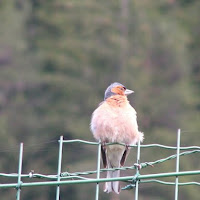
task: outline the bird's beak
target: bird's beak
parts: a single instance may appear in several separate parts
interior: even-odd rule
[[[126,94],[124,95],[130,95],[130,94],[134,93],[134,91],[127,89],[126,89],[124,93]]]

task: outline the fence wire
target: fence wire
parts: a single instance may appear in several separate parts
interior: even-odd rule
[[[0,173],[0,177],[17,178],[17,183],[4,183],[0,184],[0,188],[16,188],[16,199],[20,200],[20,194],[23,187],[46,186],[56,186],[56,195],[55,199],[59,200],[60,196],[60,189],[61,185],[74,184],[79,184],[96,183],[96,187],[95,200],[99,200],[99,183],[103,182],[114,181],[124,181],[128,182],[128,185],[121,189],[124,190],[135,189],[135,200],[138,200],[139,196],[139,184],[155,183],[167,185],[175,185],[175,195],[174,199],[178,200],[178,192],[179,186],[192,185],[200,186],[200,182],[189,182],[179,183],[179,176],[200,175],[200,170],[192,171],[184,171],[180,172],[179,167],[180,157],[193,154],[200,153],[200,146],[195,146],[181,147],[180,144],[181,137],[181,133],[180,128],[177,133],[177,147],[158,144],[139,145],[141,144],[139,142],[137,146],[133,145],[130,147],[137,147],[137,158],[136,163],[131,166],[122,167],[118,168],[102,169],[100,168],[101,150],[101,143],[82,140],[64,140],[62,135],[58,141],[59,145],[58,163],[57,174],[49,175],[39,174],[32,171],[27,174],[22,174],[23,147],[23,143],[20,144],[19,157],[18,173]],[[94,145],[98,146],[97,165],[97,169],[93,171],[75,172],[71,173],[67,172],[61,172],[62,165],[63,145],[66,143],[82,143],[88,145]],[[162,148],[172,150],[177,150],[176,154],[157,160],[153,161],[140,163],[140,148],[150,148],[155,147]],[[153,166],[176,158],[176,171],[174,172],[141,175],[140,170],[149,166]],[[127,176],[115,178],[100,178],[100,174],[105,171],[122,170],[127,170],[130,169],[135,169],[136,173],[132,176]],[[167,177],[176,177],[175,182],[168,182],[159,180],[160,178],[164,178]],[[21,181],[25,178],[36,179],[40,180],[37,182],[25,182]],[[96,174],[96,178],[87,178],[86,176],[92,174]],[[117,143],[109,143],[105,145],[112,145]],[[181,153],[180,150],[185,150]],[[124,143],[119,145],[125,145]]]

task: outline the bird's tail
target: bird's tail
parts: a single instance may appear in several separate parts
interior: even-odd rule
[[[120,188],[119,181],[115,181],[113,182],[106,182],[105,185],[104,192],[107,192],[108,193],[113,191],[114,192],[118,194],[119,194],[120,190]],[[107,178],[116,178],[120,176],[120,170],[115,170],[117,171],[107,171]]]

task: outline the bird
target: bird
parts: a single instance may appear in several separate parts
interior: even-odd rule
[[[137,118],[137,114],[134,108],[130,104],[127,98],[128,94],[129,95],[135,92],[129,89],[120,83],[114,82],[105,90],[104,101],[100,103],[96,109],[92,114],[90,126],[91,131],[94,137],[97,141],[101,142],[101,155],[104,168],[118,168],[123,166],[129,153],[130,149],[130,145],[134,145],[140,141],[142,142],[144,137],[143,133],[138,130]],[[110,193],[111,192],[118,194],[120,193],[120,188],[119,181],[112,182],[106,182],[104,188],[104,192]],[[115,178],[120,177],[120,170],[111,171],[107,171],[107,178]],[[123,143],[124,145],[117,144],[111,145],[106,145],[106,143]]]

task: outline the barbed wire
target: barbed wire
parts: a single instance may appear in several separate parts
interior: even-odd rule
[[[176,158],[178,156],[175,154],[172,155],[155,161],[147,162],[143,162],[138,165],[139,164],[135,164],[132,166],[128,166],[116,168],[100,169],[100,172],[112,171],[119,170],[132,170],[138,168],[140,169],[145,168],[149,166],[153,167],[154,165],[162,163]],[[62,172],[60,175],[61,179],[75,179],[73,178],[80,179],[88,179],[85,177],[81,177],[84,175],[88,175],[95,174],[98,172],[95,170],[92,171],[78,172],[69,173],[71,172]],[[58,176],[56,175],[47,175],[36,173],[33,172],[35,171],[31,171],[30,173],[21,175],[22,178],[40,178],[53,179],[57,179]],[[5,177],[15,178],[19,176],[18,175],[17,173],[9,173],[11,174],[4,173],[0,173],[0,176]],[[198,150],[188,151],[187,151],[180,153],[180,156],[183,156],[192,154],[196,153],[200,153],[200,150],[197,149]],[[198,148],[200,149],[200,147]]]
[[[21,179],[22,178],[39,179],[47,179],[55,181],[58,181],[58,178],[62,181],[66,182],[75,181],[76,183],[85,181],[84,182],[88,181],[93,182],[97,181],[97,179],[95,178],[89,178],[86,176],[91,175],[98,174],[97,170],[90,171],[76,172],[69,173],[68,171],[60,173],[59,175],[55,174],[48,175],[37,173],[35,173],[33,169],[29,173],[25,174],[20,174]],[[137,169],[141,170],[142,169],[150,166],[152,167],[158,164],[160,164],[173,159],[177,158],[177,154],[173,154],[173,155],[153,161],[148,162],[144,162],[137,164],[133,164],[132,166],[128,166],[116,168],[100,169],[99,171],[100,173],[108,171],[123,170],[132,170]],[[176,183],[163,181],[155,179],[141,180],[137,177],[141,177],[138,170],[135,171],[137,172],[134,176],[126,177],[122,177],[118,179],[129,183],[130,184],[121,189],[126,190],[131,189],[136,186],[135,185],[136,181],[139,181],[139,183],[146,183],[155,182],[160,184],[171,185],[176,185],[174,184]],[[180,147],[180,148],[183,152],[180,153],[179,156],[184,156],[193,154],[198,153],[200,153],[200,146],[188,146],[186,147]],[[167,149],[173,150],[177,150],[177,147],[158,144],[147,144],[143,145],[140,145],[141,148],[153,148],[157,147]],[[66,143],[80,143],[90,145],[98,145],[101,143],[97,142],[93,142],[82,140],[77,139],[75,140],[64,140],[61,142]],[[54,143],[58,141],[56,140],[50,140],[45,142],[37,143],[38,144],[25,145],[26,148],[30,147],[31,148],[37,148],[45,144]],[[16,178],[20,177],[18,173],[0,173],[1,178],[2,177],[11,178]],[[200,186],[200,182],[187,182],[183,183],[178,183],[178,185],[195,185]],[[121,143],[107,143],[104,145],[116,145],[116,144],[125,146],[125,144]],[[6,187],[6,184],[0,184],[0,188],[2,187]],[[138,146],[136,145],[131,145],[130,147],[134,148]],[[160,178],[157,176],[153,177],[150,178]],[[0,152],[5,150],[1,149],[0,148]],[[17,184],[21,184],[24,182],[20,182]],[[11,150],[16,149],[15,147]],[[36,183],[39,185],[40,182]],[[43,181],[43,185],[45,184]],[[6,151],[8,150],[7,148]]]

